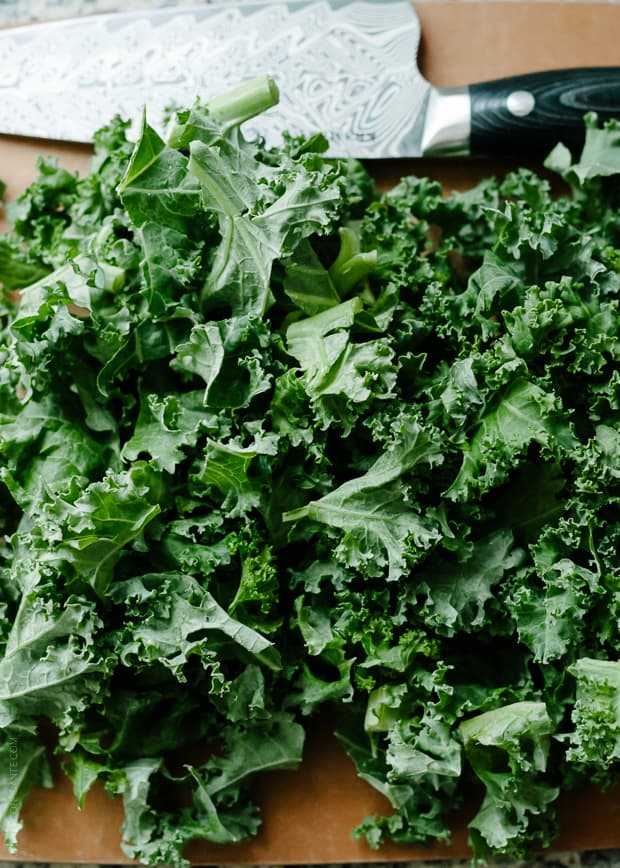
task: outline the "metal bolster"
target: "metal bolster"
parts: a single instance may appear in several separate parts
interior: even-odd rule
[[[445,156],[466,155],[470,153],[471,111],[471,102],[468,87],[458,88],[432,88],[429,97],[422,138],[422,153],[426,156]]]

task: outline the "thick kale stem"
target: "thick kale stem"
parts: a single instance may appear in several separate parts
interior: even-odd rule
[[[376,251],[371,251],[356,254],[342,264],[338,270],[330,271],[330,276],[341,298],[345,295],[362,280],[374,271],[376,264]]]
[[[211,99],[208,103],[209,111],[222,123],[227,126],[236,126],[258,115],[277,104],[279,100],[279,90],[274,80],[268,74],[256,78]]]
[[[340,243],[338,255],[331,268],[337,270],[350,258],[361,250],[358,234],[351,225],[340,227],[338,231]]]
[[[340,249],[336,259],[329,269],[329,275],[338,294],[342,298],[362,280],[374,270],[376,263],[376,251],[361,252],[358,235],[353,228],[346,226],[339,229],[340,243]]]

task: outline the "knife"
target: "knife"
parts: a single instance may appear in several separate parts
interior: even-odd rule
[[[244,125],[245,134],[263,136],[268,146],[278,143],[284,131],[307,135],[321,132],[329,139],[331,155],[364,159],[437,155],[544,155],[560,140],[573,151],[583,143],[585,113],[596,112],[602,121],[620,115],[620,67],[594,67],[541,72],[447,88],[433,87],[417,69],[420,24],[410,0],[292,0],[288,2],[249,2],[173,7],[150,11],[109,13],[11,28],[0,33],[0,131],[5,134],[89,143],[97,129],[117,114],[137,124],[145,107],[149,124],[163,132],[172,107],[189,107],[196,98],[206,101],[246,81],[271,74],[280,92],[280,103]]]

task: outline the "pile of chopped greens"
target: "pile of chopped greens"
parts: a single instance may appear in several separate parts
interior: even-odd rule
[[[6,206],[11,229],[0,238],[1,325],[0,822],[8,846],[17,844],[22,802],[35,784],[51,785],[50,740],[81,804],[95,780],[124,802],[123,846],[128,856],[150,864],[184,865],[183,848],[193,838],[225,843],[252,837],[262,822],[251,792],[257,775],[300,765],[305,734],[320,715],[329,720],[360,775],[386,797],[386,816],[363,817],[354,833],[372,843],[447,841],[457,806],[471,803],[470,841],[474,858],[521,856],[555,838],[557,796],[590,780],[605,788],[615,781],[620,759],[620,125],[589,118],[580,157],[558,144],[546,162],[563,186],[552,190],[548,173],[520,170],[444,197],[438,182],[410,176],[383,194],[360,162],[327,158],[325,139],[286,137],[277,149],[243,137],[238,124],[276,98],[267,81],[257,81],[242,95],[176,113],[165,141],[146,123],[134,133],[117,117],[97,134],[91,172],[83,178],[41,158],[36,182]]]

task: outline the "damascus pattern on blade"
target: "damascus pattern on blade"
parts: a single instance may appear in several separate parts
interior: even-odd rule
[[[307,134],[322,132],[328,137],[334,155],[366,157],[398,156],[429,87],[415,68],[420,24],[407,0],[372,2],[320,2],[227,5],[163,9],[150,12],[101,15],[12,29],[0,35],[0,129],[6,133],[75,141],[90,141],[94,132],[117,113],[137,124],[146,106],[149,122],[162,133],[165,114],[172,106],[187,107],[197,98],[205,100],[258,75],[271,74],[280,88],[280,105],[246,125],[246,133],[263,135],[269,144],[276,144],[284,131]]]

